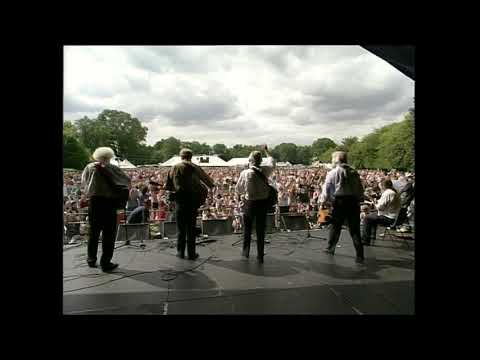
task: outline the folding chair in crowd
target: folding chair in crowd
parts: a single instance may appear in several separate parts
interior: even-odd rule
[[[388,237],[391,241],[397,238],[401,238],[410,250],[410,246],[405,236],[401,235],[403,236],[398,235],[397,230],[398,232],[397,227],[402,226],[405,221],[407,218],[407,209],[405,208],[401,208],[395,219],[394,223],[390,226],[386,227],[384,233],[379,236],[384,240]],[[374,244],[375,240],[376,239],[372,239],[372,245]]]

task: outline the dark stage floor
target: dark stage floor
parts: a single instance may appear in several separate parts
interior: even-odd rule
[[[265,248],[265,264],[258,264],[256,260],[256,244],[253,243],[249,261],[240,258],[241,244],[239,235],[210,237],[211,242],[204,242],[196,248],[201,257],[195,261],[181,260],[176,257],[175,240],[148,240],[144,250],[127,246],[116,249],[113,261],[121,265],[110,275],[86,266],[86,245],[65,249],[63,256],[64,280],[63,313],[84,315],[103,314],[156,314],[160,315],[185,314],[303,314],[326,315],[414,314],[414,282],[415,272],[413,242],[409,242],[410,249],[401,241],[377,240],[375,247],[365,247],[366,265],[355,265],[355,252],[348,231],[344,230],[334,256],[321,252],[327,242],[319,237],[327,237],[327,230],[310,231],[313,237],[307,238],[307,231],[285,232],[268,235],[270,242]]]

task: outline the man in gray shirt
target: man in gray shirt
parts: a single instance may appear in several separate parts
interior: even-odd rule
[[[331,224],[328,243],[328,247],[324,251],[334,256],[335,249],[339,239],[343,223],[347,220],[349,231],[355,247],[356,253],[356,262],[360,264],[364,262],[364,255],[360,232],[360,207],[359,203],[363,200],[364,192],[358,172],[347,164],[347,156],[345,152],[337,151],[332,154],[332,161],[334,168],[327,174],[320,199],[320,205],[330,204],[332,208],[331,213]]]
[[[244,235],[242,256],[249,258],[251,235],[254,219],[256,222],[257,246],[257,258],[259,263],[264,263],[264,253],[265,233],[267,213],[270,210],[268,206],[269,188],[267,184],[268,178],[274,171],[276,164],[274,159],[268,152],[267,144],[262,147],[267,156],[264,166],[262,164],[262,154],[258,151],[253,151],[249,157],[249,168],[242,171],[240,175],[235,189],[238,194],[245,194],[245,206],[243,218],[244,220]]]

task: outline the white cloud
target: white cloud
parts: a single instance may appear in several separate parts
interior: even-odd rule
[[[73,46],[65,48],[64,103],[64,117],[69,120],[77,119],[85,115],[91,117],[108,108],[125,111],[140,119],[149,129],[147,141],[150,145],[163,138],[174,136],[183,140],[196,140],[213,144],[222,142],[229,146],[237,143],[254,144],[267,142],[270,146],[283,142],[292,142],[302,145],[309,144],[318,137],[330,137],[338,142],[345,136],[362,136],[381,126],[399,120],[413,103],[414,83],[390,65],[359,46],[108,46]]]

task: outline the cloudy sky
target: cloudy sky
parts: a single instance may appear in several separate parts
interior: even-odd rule
[[[75,120],[84,116],[95,117],[104,109],[122,110],[139,119],[148,129],[147,143],[151,145],[163,138],[173,136],[184,141],[198,141],[210,144],[223,143],[227,145],[267,143],[272,146],[286,141],[307,146],[320,137],[328,137],[338,142],[346,136],[362,136],[379,127],[402,119],[403,115],[413,104],[414,82],[387,63],[359,46],[69,46],[64,48],[64,120]]]

